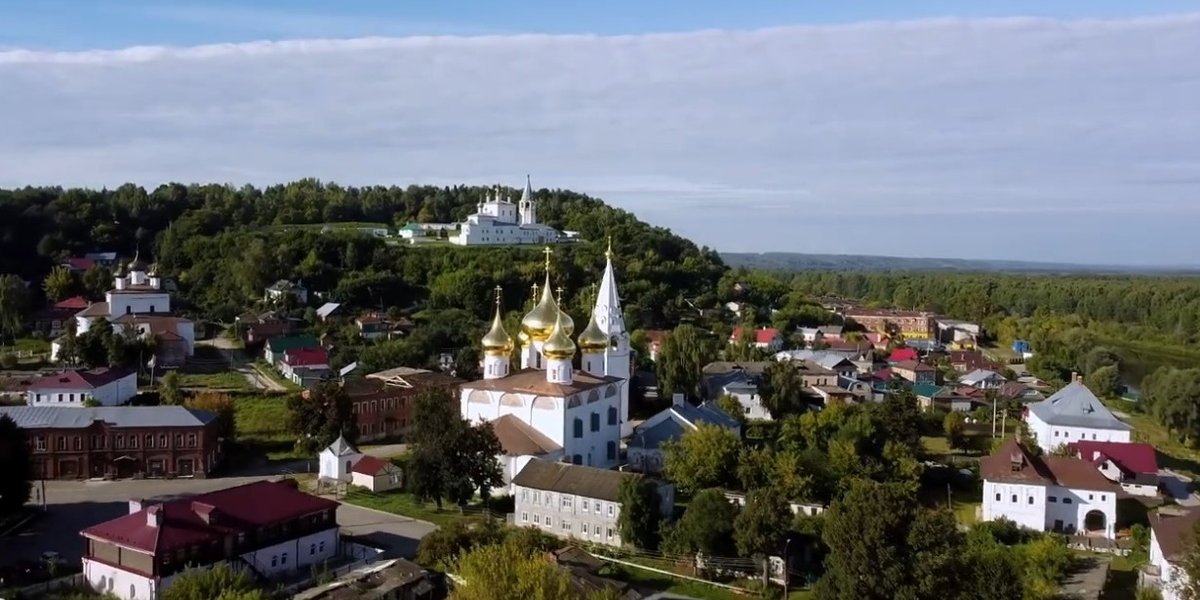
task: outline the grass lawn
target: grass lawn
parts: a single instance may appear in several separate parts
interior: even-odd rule
[[[661,592],[681,595],[706,600],[743,600],[749,596],[722,588],[684,579],[676,578],[651,571],[620,565],[609,565],[602,570],[601,574],[621,581],[625,581],[639,587],[648,588]],[[812,596],[810,590],[797,590],[788,593],[788,600],[810,600]]]
[[[353,487],[346,496],[338,499],[344,502],[429,522],[435,525],[444,526],[452,522],[478,518],[474,515],[461,513],[456,506],[446,505],[439,511],[435,504],[421,501],[411,494],[401,491],[375,493]],[[478,508],[478,505],[467,508]]]
[[[235,412],[235,429],[238,440],[245,443],[264,442],[294,441],[294,436],[288,429],[289,413],[287,405],[287,394],[239,394],[233,396]]]
[[[235,371],[227,371],[218,373],[180,373],[180,385],[185,388],[206,389],[217,389],[229,391],[250,391],[254,389],[244,375]]]
[[[952,452],[947,438],[942,436],[922,436],[921,441],[922,447],[926,454],[940,456],[948,454]]]
[[[274,382],[287,390],[295,391],[301,389],[301,387],[289,380],[285,378],[272,366],[262,360],[256,360],[251,366],[262,376]]]

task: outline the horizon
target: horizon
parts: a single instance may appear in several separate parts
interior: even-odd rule
[[[43,185],[110,187],[129,181],[149,188],[170,181],[267,185],[309,177],[351,185],[515,184],[528,172],[537,188],[562,188],[588,194],[717,251],[1038,262],[1183,269],[1200,248],[1190,231],[1200,214],[1200,108],[1192,102],[1200,76],[1200,15],[1182,3],[1066,2],[1045,8],[1031,2],[968,8],[947,2],[774,9],[768,2],[751,2],[742,14],[709,1],[684,14],[657,6],[628,14],[530,1],[447,20],[464,1],[433,9],[361,7],[341,13],[317,3],[149,4],[49,2],[31,9],[0,0],[0,18],[22,26],[0,36],[0,85],[25,92],[0,98],[0,187]],[[56,30],[42,26],[66,5],[79,9]]]

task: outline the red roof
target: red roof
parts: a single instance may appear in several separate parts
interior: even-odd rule
[[[352,472],[358,473],[373,477],[383,473],[390,463],[374,456],[364,455],[352,467]]]
[[[778,330],[774,328],[762,328],[755,330],[755,342],[761,344],[769,344],[779,336]],[[743,333],[743,328],[739,326],[734,329],[730,339],[733,341],[741,341]]]
[[[65,260],[63,264],[72,270],[85,271],[95,266],[95,261],[91,259],[82,257],[70,257]]]
[[[288,350],[284,354],[283,361],[290,366],[304,366],[325,365],[329,365],[329,359],[327,351],[322,348],[297,348]]]
[[[1158,474],[1158,469],[1156,451],[1151,445],[1143,443],[1131,443],[1088,441],[1077,441],[1069,445],[1079,453],[1080,458],[1098,465],[1107,460],[1112,460],[1117,467],[1128,473],[1135,473]]]
[[[916,361],[919,357],[917,350],[913,348],[909,348],[897,348],[891,353],[887,359],[888,362],[893,362]]]
[[[133,513],[84,529],[81,535],[158,555],[195,544],[223,540],[226,535],[234,533],[251,533],[260,528],[335,509],[338,502],[303,493],[287,482],[260,481],[209,493],[150,505]],[[160,519],[158,526],[150,524],[155,513]]]
[[[32,379],[29,389],[35,390],[56,389],[96,389],[132,374],[133,370],[108,368],[99,368],[88,371],[76,370],[68,370]]]
[[[88,307],[90,303],[88,300],[80,296],[75,296],[58,302],[53,305],[53,308],[57,309],[76,310],[82,310]]]
[[[1008,438],[993,454],[981,460],[981,474],[986,481],[1014,483],[1032,485],[1056,485],[1067,488],[1103,491],[1115,491],[1116,485],[1103,476],[1091,463],[1077,458],[1048,456],[1036,456],[1030,453],[1014,438]]]

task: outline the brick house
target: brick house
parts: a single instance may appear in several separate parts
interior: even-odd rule
[[[935,318],[931,313],[914,311],[883,309],[874,309],[857,308],[845,310],[843,316],[861,325],[869,331],[891,334],[897,333],[908,339],[936,339],[937,332]]]
[[[9,415],[25,433],[34,465],[34,477],[48,479],[60,479],[148,477],[205,477],[219,466],[223,457],[216,416],[212,413],[173,406],[76,408],[75,407],[0,407],[0,415]]]
[[[364,378],[345,382],[344,388],[349,396],[359,433],[359,441],[367,441],[403,435],[411,424],[414,398],[423,390],[432,387],[439,387],[451,391],[452,397],[457,398],[457,390],[462,381],[447,374],[421,369],[399,367],[368,375]],[[454,403],[457,408],[457,399]]]

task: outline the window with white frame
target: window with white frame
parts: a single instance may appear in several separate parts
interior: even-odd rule
[[[522,512],[521,518],[522,522],[527,522],[529,521],[528,517],[528,513],[524,512]]]

